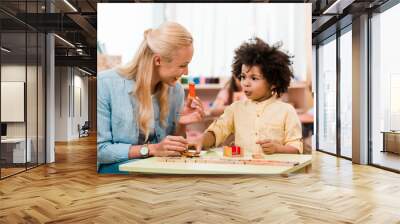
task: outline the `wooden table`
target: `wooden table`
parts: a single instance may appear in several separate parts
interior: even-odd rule
[[[224,161],[228,160],[223,158],[221,148],[217,148],[210,151],[202,153],[200,158],[184,158],[177,162],[178,158],[169,158],[175,162],[166,162],[165,158],[157,157],[152,157],[138,161],[134,161],[120,165],[119,167],[120,171],[136,172],[143,173],[177,174],[278,174],[285,175],[302,169],[306,169],[311,166],[312,155],[288,154],[281,154],[265,155],[264,161],[270,161],[272,163],[265,165],[243,164],[220,164],[213,162],[220,159]],[[234,161],[247,161],[251,158],[243,157],[239,158],[227,159]]]
[[[390,152],[398,154],[400,154],[400,131],[384,131],[380,132],[383,133],[383,148],[382,152]]]

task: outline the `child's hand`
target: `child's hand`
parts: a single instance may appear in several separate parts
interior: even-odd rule
[[[200,154],[203,145],[202,144],[202,137],[198,138],[194,140],[190,140],[192,141],[188,144],[188,149],[191,150],[195,150],[195,154]]]
[[[196,154],[200,154],[200,152],[202,149],[203,134],[199,132],[195,131],[187,131],[186,134],[187,135],[188,147],[189,150],[195,150],[196,152]]]
[[[277,152],[282,145],[275,141],[269,140],[260,140],[256,142],[256,143],[260,145],[262,149],[265,154],[273,154]]]
[[[188,145],[188,149],[191,150],[195,150],[195,154],[200,154],[200,153],[202,149],[202,143],[200,142],[196,142],[192,143],[189,143]]]

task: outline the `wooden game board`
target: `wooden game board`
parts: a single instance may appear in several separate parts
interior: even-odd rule
[[[119,168],[122,171],[148,173],[181,174],[288,174],[296,171],[310,165],[311,163],[311,155],[283,154],[266,155],[264,159],[253,160],[253,159],[247,157],[229,158],[223,157],[221,147],[208,152],[203,152],[199,158],[171,157],[153,157],[120,165]]]
[[[233,158],[220,158],[216,157],[212,158],[195,158],[175,157],[158,157],[157,161],[159,162],[168,163],[196,163],[200,164],[204,163],[211,164],[228,164],[233,165],[231,164],[250,165],[257,165],[280,166],[287,166],[292,167],[300,164],[298,163],[300,162],[285,161],[273,160],[259,159],[255,159]]]

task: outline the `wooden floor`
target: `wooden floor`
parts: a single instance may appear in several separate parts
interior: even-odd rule
[[[27,163],[27,167],[25,167],[25,164],[18,164],[18,166],[16,167],[5,167],[7,168],[2,167],[0,171],[1,173],[1,178],[5,178],[9,176],[14,175],[18,173],[22,172],[28,169],[31,169],[37,167],[37,164],[35,163]]]
[[[1,176],[2,178],[18,173],[26,170],[25,167],[21,168],[17,167],[19,168],[1,168]]]
[[[211,176],[145,175],[97,175],[96,170],[96,144],[94,136],[66,144],[57,144],[56,153],[56,163],[39,167],[0,181],[0,223],[173,223],[324,223],[400,223],[400,175],[368,166],[352,165],[350,161],[336,158],[322,153],[315,153],[312,170],[308,173],[299,173],[286,178],[278,176]]]

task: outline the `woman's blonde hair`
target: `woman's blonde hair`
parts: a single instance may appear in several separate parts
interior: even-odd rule
[[[139,107],[138,114],[139,128],[145,135],[146,141],[149,135],[150,122],[154,115],[151,97],[151,83],[154,73],[154,62],[153,58],[154,54],[158,54],[169,62],[173,61],[173,56],[177,49],[191,45],[193,41],[191,34],[180,24],[173,22],[165,22],[156,29],[149,29],[144,32],[144,38],[133,58],[129,63],[124,66],[119,68],[119,73],[127,79],[134,79],[136,82],[136,88],[134,88],[132,94],[136,96]],[[156,96],[160,104],[160,119],[163,126],[166,127],[166,120],[169,111],[168,98],[168,85],[164,83],[161,83],[157,88]]]

